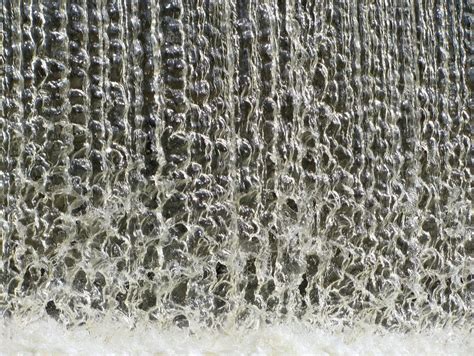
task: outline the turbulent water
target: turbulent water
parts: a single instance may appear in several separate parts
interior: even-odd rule
[[[474,7],[468,0],[376,0],[372,1],[302,0],[93,0],[2,0],[1,9],[2,36],[0,142],[0,223],[1,229],[0,314],[17,319],[51,318],[71,327],[103,318],[127,319],[131,323],[198,329],[256,328],[265,324],[296,323],[333,328],[373,325],[396,331],[416,331],[440,327],[473,328],[474,242],[471,229],[470,164],[470,118],[474,80],[472,34]]]
[[[416,334],[406,334],[392,333],[376,335],[367,330],[362,333],[354,330],[342,333],[331,333],[317,329],[309,330],[296,324],[281,326],[262,327],[257,330],[236,331],[217,335],[207,332],[189,334],[169,330],[158,332],[152,327],[142,325],[132,330],[120,327],[115,323],[89,323],[83,328],[66,331],[53,321],[31,323],[26,329],[22,324],[9,324],[7,328],[0,327],[0,341],[7,341],[0,348],[0,352],[10,353],[56,355],[74,354],[87,355],[108,355],[115,354],[152,355],[157,356],[170,355],[215,356],[219,355],[232,356],[248,355],[261,356],[267,355],[298,356],[312,355],[331,356],[366,356],[425,355],[429,356],[462,355],[471,356],[474,345],[472,333],[447,330]]]

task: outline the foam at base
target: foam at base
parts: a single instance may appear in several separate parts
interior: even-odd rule
[[[213,332],[191,335],[183,331],[159,331],[151,327],[137,327],[131,330],[123,324],[110,322],[90,323],[85,327],[68,330],[52,321],[37,321],[26,325],[17,321],[0,324],[0,354],[20,353],[25,354],[112,354],[197,355],[249,355],[381,355],[468,355],[474,348],[473,336],[467,331],[451,330],[438,330],[420,334],[405,334],[391,333],[383,335],[376,335],[371,331],[348,331],[341,333],[332,334],[320,329],[309,330],[301,325],[284,325],[261,328],[255,331],[238,331],[217,334]]]

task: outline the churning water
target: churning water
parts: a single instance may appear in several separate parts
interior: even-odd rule
[[[471,228],[470,163],[470,119],[474,78],[471,24],[474,17],[474,7],[469,0],[134,0],[2,0],[0,143],[0,312],[3,316],[0,351],[73,351],[54,347],[88,344],[84,337],[104,337],[104,350],[121,350],[176,352],[241,352],[235,346],[248,334],[246,353],[403,352],[403,343],[414,353],[424,344],[431,352],[445,335],[444,351],[468,352],[467,336],[473,328],[474,244]],[[365,332],[358,342],[341,342],[358,330],[378,330]],[[113,336],[103,336],[119,325],[124,329]],[[34,344],[21,343],[30,337]]]

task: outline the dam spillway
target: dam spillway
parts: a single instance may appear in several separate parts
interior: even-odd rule
[[[474,242],[471,227],[470,167],[470,124],[473,78],[472,20],[474,8],[468,1],[394,0],[357,1],[265,0],[184,0],[102,1],[5,0],[1,1],[2,45],[0,136],[0,224],[1,228],[0,313],[6,317],[47,317],[71,326],[118,314],[132,320],[190,329],[244,327],[290,322],[336,327],[370,324],[401,332],[448,325],[472,328],[472,314]]]

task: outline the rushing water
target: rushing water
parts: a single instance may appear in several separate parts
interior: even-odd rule
[[[263,327],[255,330],[235,331],[217,334],[206,331],[191,334],[174,330],[158,331],[151,325],[141,325],[131,330],[113,323],[89,323],[85,326],[67,331],[52,321],[43,321],[25,326],[20,323],[9,324],[7,328],[0,327],[0,341],[5,341],[0,350],[12,354],[16,352],[62,355],[66,354],[97,355],[113,354],[156,355],[231,356],[250,355],[261,356],[266,355],[299,356],[311,355],[332,356],[382,356],[409,355],[444,356],[462,355],[471,356],[474,348],[474,340],[471,333],[457,330],[441,330],[411,334],[389,333],[377,335],[369,330],[360,331],[355,329],[341,333],[332,333],[319,329],[309,330],[297,324]]]
[[[7,317],[24,319],[51,318],[71,327],[103,318],[116,318],[160,327],[227,329],[287,323],[333,328],[372,325],[395,331],[417,331],[438,327],[473,328],[474,242],[471,232],[469,181],[471,92],[474,82],[471,26],[474,8],[467,0],[376,0],[372,1],[302,0],[87,0],[2,0],[1,4],[2,62],[0,133],[0,224],[1,228],[0,313]]]

